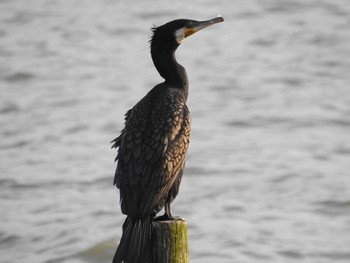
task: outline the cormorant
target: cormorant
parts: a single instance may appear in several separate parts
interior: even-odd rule
[[[117,158],[118,162],[115,174],[114,184],[120,189],[120,202],[122,212],[128,216],[123,225],[123,232],[121,240],[112,263],[133,263],[150,262],[152,250],[151,239],[151,234],[152,221],[157,213],[165,206],[165,213],[162,219],[173,219],[171,212],[170,205],[177,195],[185,164],[185,158],[189,143],[190,133],[190,114],[186,104],[188,93],[188,78],[184,67],[177,63],[175,56],[175,51],[185,38],[206,27],[224,21],[221,16],[207,21],[199,21],[184,19],[180,19],[169,22],[161,26],[152,28],[153,35],[150,41],[151,56],[156,69],[165,81],[157,85],[131,109],[125,114],[125,126],[119,137],[113,140],[113,147],[118,149]]]

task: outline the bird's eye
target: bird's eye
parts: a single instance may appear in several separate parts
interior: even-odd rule
[[[191,21],[187,23],[187,27],[191,28],[194,27],[194,23]]]

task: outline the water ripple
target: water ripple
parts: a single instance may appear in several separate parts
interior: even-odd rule
[[[3,81],[4,80],[9,83],[23,82],[32,80],[36,77],[35,74],[28,72],[16,72],[9,75],[3,77]]]

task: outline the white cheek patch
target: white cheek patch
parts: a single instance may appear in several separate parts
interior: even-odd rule
[[[184,28],[182,28],[175,31],[175,37],[178,44],[182,43],[183,39],[184,41],[185,36],[184,32]]]

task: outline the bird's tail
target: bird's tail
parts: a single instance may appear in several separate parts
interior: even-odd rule
[[[152,223],[153,217],[150,216],[146,218],[142,219],[135,219],[128,216],[125,221],[123,225],[123,234],[113,260],[113,263],[138,263],[142,262],[146,263],[151,262],[152,248]]]

